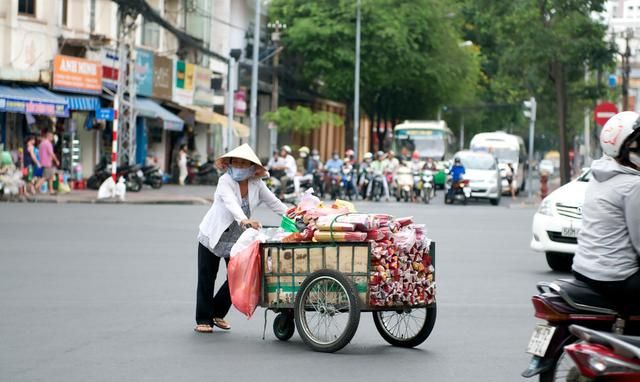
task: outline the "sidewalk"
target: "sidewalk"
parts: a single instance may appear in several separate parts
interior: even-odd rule
[[[155,190],[146,186],[139,192],[127,192],[124,201],[109,199],[97,199],[97,190],[73,190],[70,193],[52,196],[47,194],[39,194],[26,200],[26,202],[41,203],[86,203],[90,204],[95,203],[132,204],[174,204],[197,205],[208,205],[212,203],[215,186],[201,186],[197,185],[181,186],[166,184],[161,189]]]

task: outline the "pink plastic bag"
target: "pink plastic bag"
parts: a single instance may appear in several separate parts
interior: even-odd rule
[[[261,283],[261,275],[260,252],[259,247],[260,241],[256,240],[251,244],[238,252],[230,258],[228,270],[228,284],[230,291],[232,302],[236,309],[247,316],[247,318],[251,318],[259,302]]]

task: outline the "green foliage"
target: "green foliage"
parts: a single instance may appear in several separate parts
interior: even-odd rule
[[[461,40],[458,21],[455,17],[456,6],[445,0],[361,0],[361,106],[369,116],[383,116],[387,119],[403,119],[433,117],[441,105],[464,102],[473,99],[477,86],[480,64],[477,48],[460,46]],[[271,20],[277,19],[287,24],[288,28],[283,36],[286,59],[293,73],[311,90],[329,98],[349,103],[353,100],[354,81],[356,0],[273,0],[269,9]]]
[[[343,125],[343,120],[337,115],[333,113],[324,111],[318,112],[314,112],[307,107],[302,106],[298,106],[294,109],[284,107],[280,107],[274,112],[268,112],[263,115],[263,119],[276,125],[279,132],[294,132],[302,134],[308,134],[314,129],[326,124],[339,127]]]

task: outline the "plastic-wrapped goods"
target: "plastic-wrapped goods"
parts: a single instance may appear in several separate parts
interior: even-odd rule
[[[303,195],[300,199],[300,201],[297,206],[297,210],[302,212],[309,211],[314,209],[321,204],[320,199],[313,195],[313,189],[308,189]]]
[[[367,232],[338,232],[316,231],[314,234],[314,239],[319,242],[361,242],[366,240],[367,236]]]
[[[408,249],[414,246],[416,242],[416,231],[411,228],[405,228],[393,234],[393,239],[396,245],[404,249]]]
[[[402,227],[408,226],[409,225],[413,223],[413,217],[411,216],[409,217],[403,217],[395,219],[395,223],[396,222]]]
[[[318,218],[317,226],[318,230],[323,231],[346,232],[350,232],[355,231],[355,225],[350,223],[335,222],[327,224],[326,222],[322,220],[322,216],[319,220]]]
[[[351,214],[339,215],[332,215],[322,216],[318,218],[318,225],[329,226],[333,223],[335,226],[335,223],[347,223],[355,225],[355,230],[360,231],[368,231],[379,227],[379,222],[374,216],[367,214],[349,213]]]
[[[350,212],[348,207],[343,206],[341,207],[336,205],[326,206],[321,203],[320,205],[313,209],[308,211],[304,214],[306,219],[314,219],[318,218],[322,216],[346,214]]]

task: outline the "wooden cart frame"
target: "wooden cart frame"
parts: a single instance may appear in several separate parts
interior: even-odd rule
[[[304,342],[316,351],[334,352],[345,346],[354,335],[358,325],[360,312],[372,312],[377,329],[385,340],[395,346],[414,347],[425,341],[429,335],[435,323],[436,303],[409,306],[405,304],[389,306],[370,305],[369,279],[372,270],[371,259],[372,242],[337,242],[335,243],[261,243],[261,287],[260,306],[278,313],[273,326],[276,337],[282,340],[288,340],[293,334],[296,328]],[[344,330],[329,339],[319,340],[310,330],[304,317],[317,305],[301,302],[310,295],[309,289],[316,287],[319,281],[333,286],[329,288],[325,285],[325,301],[328,295],[340,294],[343,304],[328,303],[324,312],[318,314],[330,317],[349,315]],[[413,332],[400,335],[393,333],[385,317],[395,322],[395,328],[408,317],[415,323]],[[429,254],[435,269],[435,243],[431,242],[429,249]],[[413,315],[420,315],[420,319],[416,319]],[[432,279],[435,281],[435,270]]]

